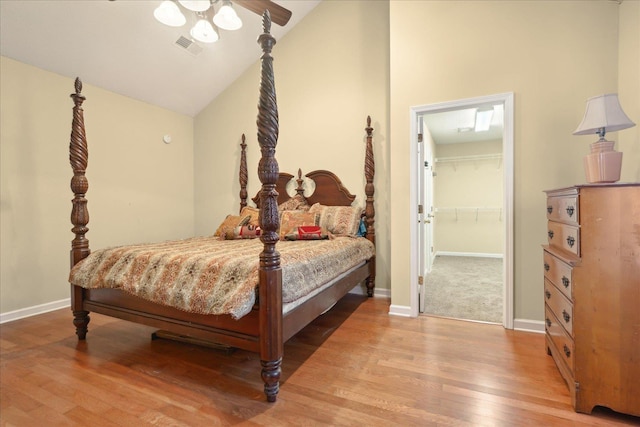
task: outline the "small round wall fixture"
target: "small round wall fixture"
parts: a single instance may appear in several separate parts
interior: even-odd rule
[[[163,136],[163,142],[166,144],[170,144],[172,142],[172,138],[171,135],[167,134]]]

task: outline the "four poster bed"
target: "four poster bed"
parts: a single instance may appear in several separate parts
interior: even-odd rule
[[[275,40],[270,34],[271,18],[266,11],[263,20],[264,33],[258,39],[263,51],[257,126],[262,158],[257,169],[262,188],[253,200],[257,207],[251,208],[247,202],[247,185],[248,177],[244,136],[242,142],[240,173],[240,216],[229,215],[214,236],[187,239],[178,241],[110,248],[91,252],[85,236],[89,219],[85,195],[89,187],[85,176],[88,154],[84,125],[82,83],[76,78],[70,152],[70,160],[74,175],[70,183],[74,195],[71,219],[75,235],[71,251],[71,306],[78,339],[84,340],[88,331],[89,313],[94,312],[159,328],[181,336],[218,343],[260,353],[266,400],[274,402],[278,393],[284,342],[328,309],[360,282],[365,282],[368,296],[373,296],[375,280],[374,169],[371,120],[367,117],[365,168],[365,208],[351,207],[355,198],[332,172],[319,170],[304,175],[298,171],[294,196],[288,197],[286,185],[294,180],[294,175],[280,172],[274,156],[278,133],[278,120],[271,52]],[[305,186],[310,180],[316,189],[311,195],[305,196]]]

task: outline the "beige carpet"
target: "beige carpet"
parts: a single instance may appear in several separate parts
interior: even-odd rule
[[[432,271],[426,278],[425,294],[426,302],[424,314],[428,314],[453,318],[498,323],[502,323],[503,304],[502,259],[496,258],[446,256],[437,256],[432,267]]]

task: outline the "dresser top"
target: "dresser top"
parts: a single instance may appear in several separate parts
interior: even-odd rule
[[[580,188],[596,188],[619,187],[636,187],[640,186],[640,182],[624,182],[622,183],[619,182],[615,183],[589,184],[580,184],[570,187],[565,187],[547,190],[544,190],[545,193],[568,194],[576,194]]]

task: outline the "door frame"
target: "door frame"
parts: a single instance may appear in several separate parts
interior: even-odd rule
[[[422,141],[418,141],[417,145],[418,149],[417,169],[418,175],[418,189],[423,189],[418,194],[418,204],[423,206],[423,210],[418,212],[418,275],[424,278],[431,272],[434,255],[432,251],[433,249],[433,222],[434,218],[433,211],[433,154],[431,146],[424,137],[425,133],[424,115],[417,115],[418,134],[423,136]],[[424,294],[426,284],[424,279],[422,283],[418,283],[419,289],[419,313],[424,312],[425,303]]]
[[[410,271],[415,273],[411,274],[410,289],[411,317],[417,317],[419,312],[418,285],[418,273],[419,269],[418,250],[419,241],[418,236],[418,187],[419,171],[417,170],[418,158],[418,116],[427,113],[433,113],[474,107],[480,104],[493,103],[502,103],[504,107],[502,148],[503,166],[503,219],[504,223],[503,294],[503,326],[507,329],[513,329],[514,319],[513,309],[514,299],[514,235],[513,224],[514,184],[514,92],[507,92],[498,94],[416,106],[410,107],[410,173],[411,177],[410,194],[410,247]]]

